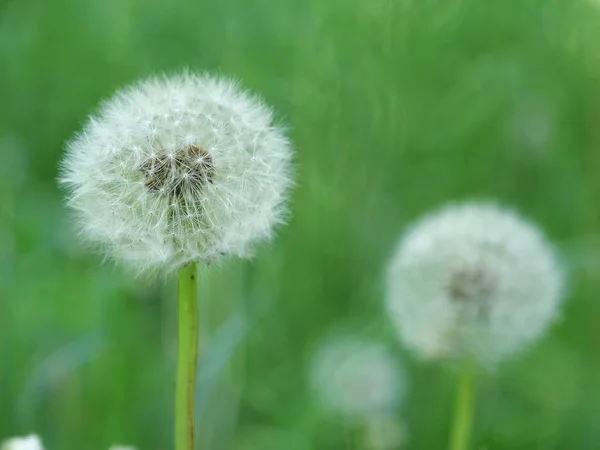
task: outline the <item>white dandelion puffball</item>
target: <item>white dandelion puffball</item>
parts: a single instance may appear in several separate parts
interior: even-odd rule
[[[426,358],[460,357],[469,355],[482,363],[494,363],[516,352],[539,337],[556,316],[563,291],[564,275],[552,249],[538,229],[512,212],[492,204],[480,203],[467,203],[444,207],[416,223],[400,240],[387,272],[387,310],[401,337],[408,346]]]
[[[284,205],[291,183],[291,147],[282,129],[274,124],[271,110],[258,99],[241,90],[232,81],[184,73],[178,76],[149,79],[122,89],[102,105],[98,113],[89,119],[82,132],[68,144],[62,167],[61,181],[69,190],[69,205],[75,212],[82,235],[86,241],[102,250],[106,256],[122,261],[140,272],[157,269],[169,272],[191,261],[211,262],[222,255],[247,256],[254,242],[271,236],[274,225],[282,221],[286,210]]]
[[[404,374],[397,360],[383,344],[348,336],[339,336],[327,340],[313,356],[309,381],[316,398],[325,409],[344,415],[365,418],[370,416],[389,413],[397,407],[404,393]]]
[[[110,447],[109,450],[137,450],[137,447],[127,446],[114,445]]]
[[[30,435],[25,437],[17,437],[9,439],[3,442],[1,446],[0,445],[0,450],[44,450],[42,443],[39,437],[35,435]]]

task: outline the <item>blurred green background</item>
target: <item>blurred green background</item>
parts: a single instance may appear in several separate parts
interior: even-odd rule
[[[55,180],[64,141],[73,136],[100,101],[122,85],[152,73],[188,68],[234,76],[273,105],[295,144],[298,181],[293,197],[291,220],[271,245],[263,246],[253,261],[230,261],[203,271],[201,312],[207,356],[202,362],[199,401],[203,424],[202,439],[210,449],[317,450],[347,448],[348,425],[324,416],[308,393],[306,375],[311,350],[334,326],[386,341],[405,361],[411,390],[396,417],[408,427],[410,449],[445,449],[453,399],[453,373],[442,366],[420,363],[397,342],[382,308],[382,273],[396,238],[409,221],[447,201],[488,197],[513,206],[540,223],[557,246],[570,272],[570,285],[561,320],[541,342],[480,382],[473,449],[600,449],[600,441],[600,163],[600,5],[592,0],[179,0],[1,0],[0,5],[0,438],[36,431],[50,449],[76,450],[103,449],[116,442],[133,443],[143,450],[171,449],[175,340],[175,283],[138,280],[81,248],[68,221]]]

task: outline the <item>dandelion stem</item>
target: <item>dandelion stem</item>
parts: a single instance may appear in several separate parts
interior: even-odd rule
[[[450,450],[468,450],[475,405],[475,369],[470,361],[464,363],[459,375],[454,415],[454,421],[451,432]]]
[[[198,354],[198,316],[197,293],[197,282],[196,278],[197,268],[195,263],[190,263],[179,270],[178,277],[179,316],[178,333],[178,357],[175,408],[175,450],[194,450],[195,446],[195,389]]]

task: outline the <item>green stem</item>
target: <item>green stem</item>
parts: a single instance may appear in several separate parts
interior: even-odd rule
[[[472,363],[466,362],[462,367],[458,382],[458,387],[455,406],[454,421],[451,433],[450,450],[468,450],[475,406],[475,371]]]
[[[196,263],[190,263],[179,270],[178,277],[179,316],[178,333],[178,357],[175,408],[175,450],[194,450],[195,446],[195,388],[198,354],[198,317],[196,267]]]

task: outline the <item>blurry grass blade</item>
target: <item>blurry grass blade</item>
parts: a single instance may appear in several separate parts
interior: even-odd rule
[[[18,402],[18,414],[20,418],[27,419],[35,413],[44,397],[58,381],[68,376],[81,367],[97,358],[105,347],[105,341],[101,333],[91,333],[61,347],[45,358],[33,369],[29,378],[25,383]]]
[[[197,417],[198,422],[200,423],[208,405],[210,398],[214,391],[220,376],[231,360],[236,350],[247,334],[249,328],[246,317],[240,313],[235,313],[218,329],[208,345],[200,359],[197,383],[196,403]]]

